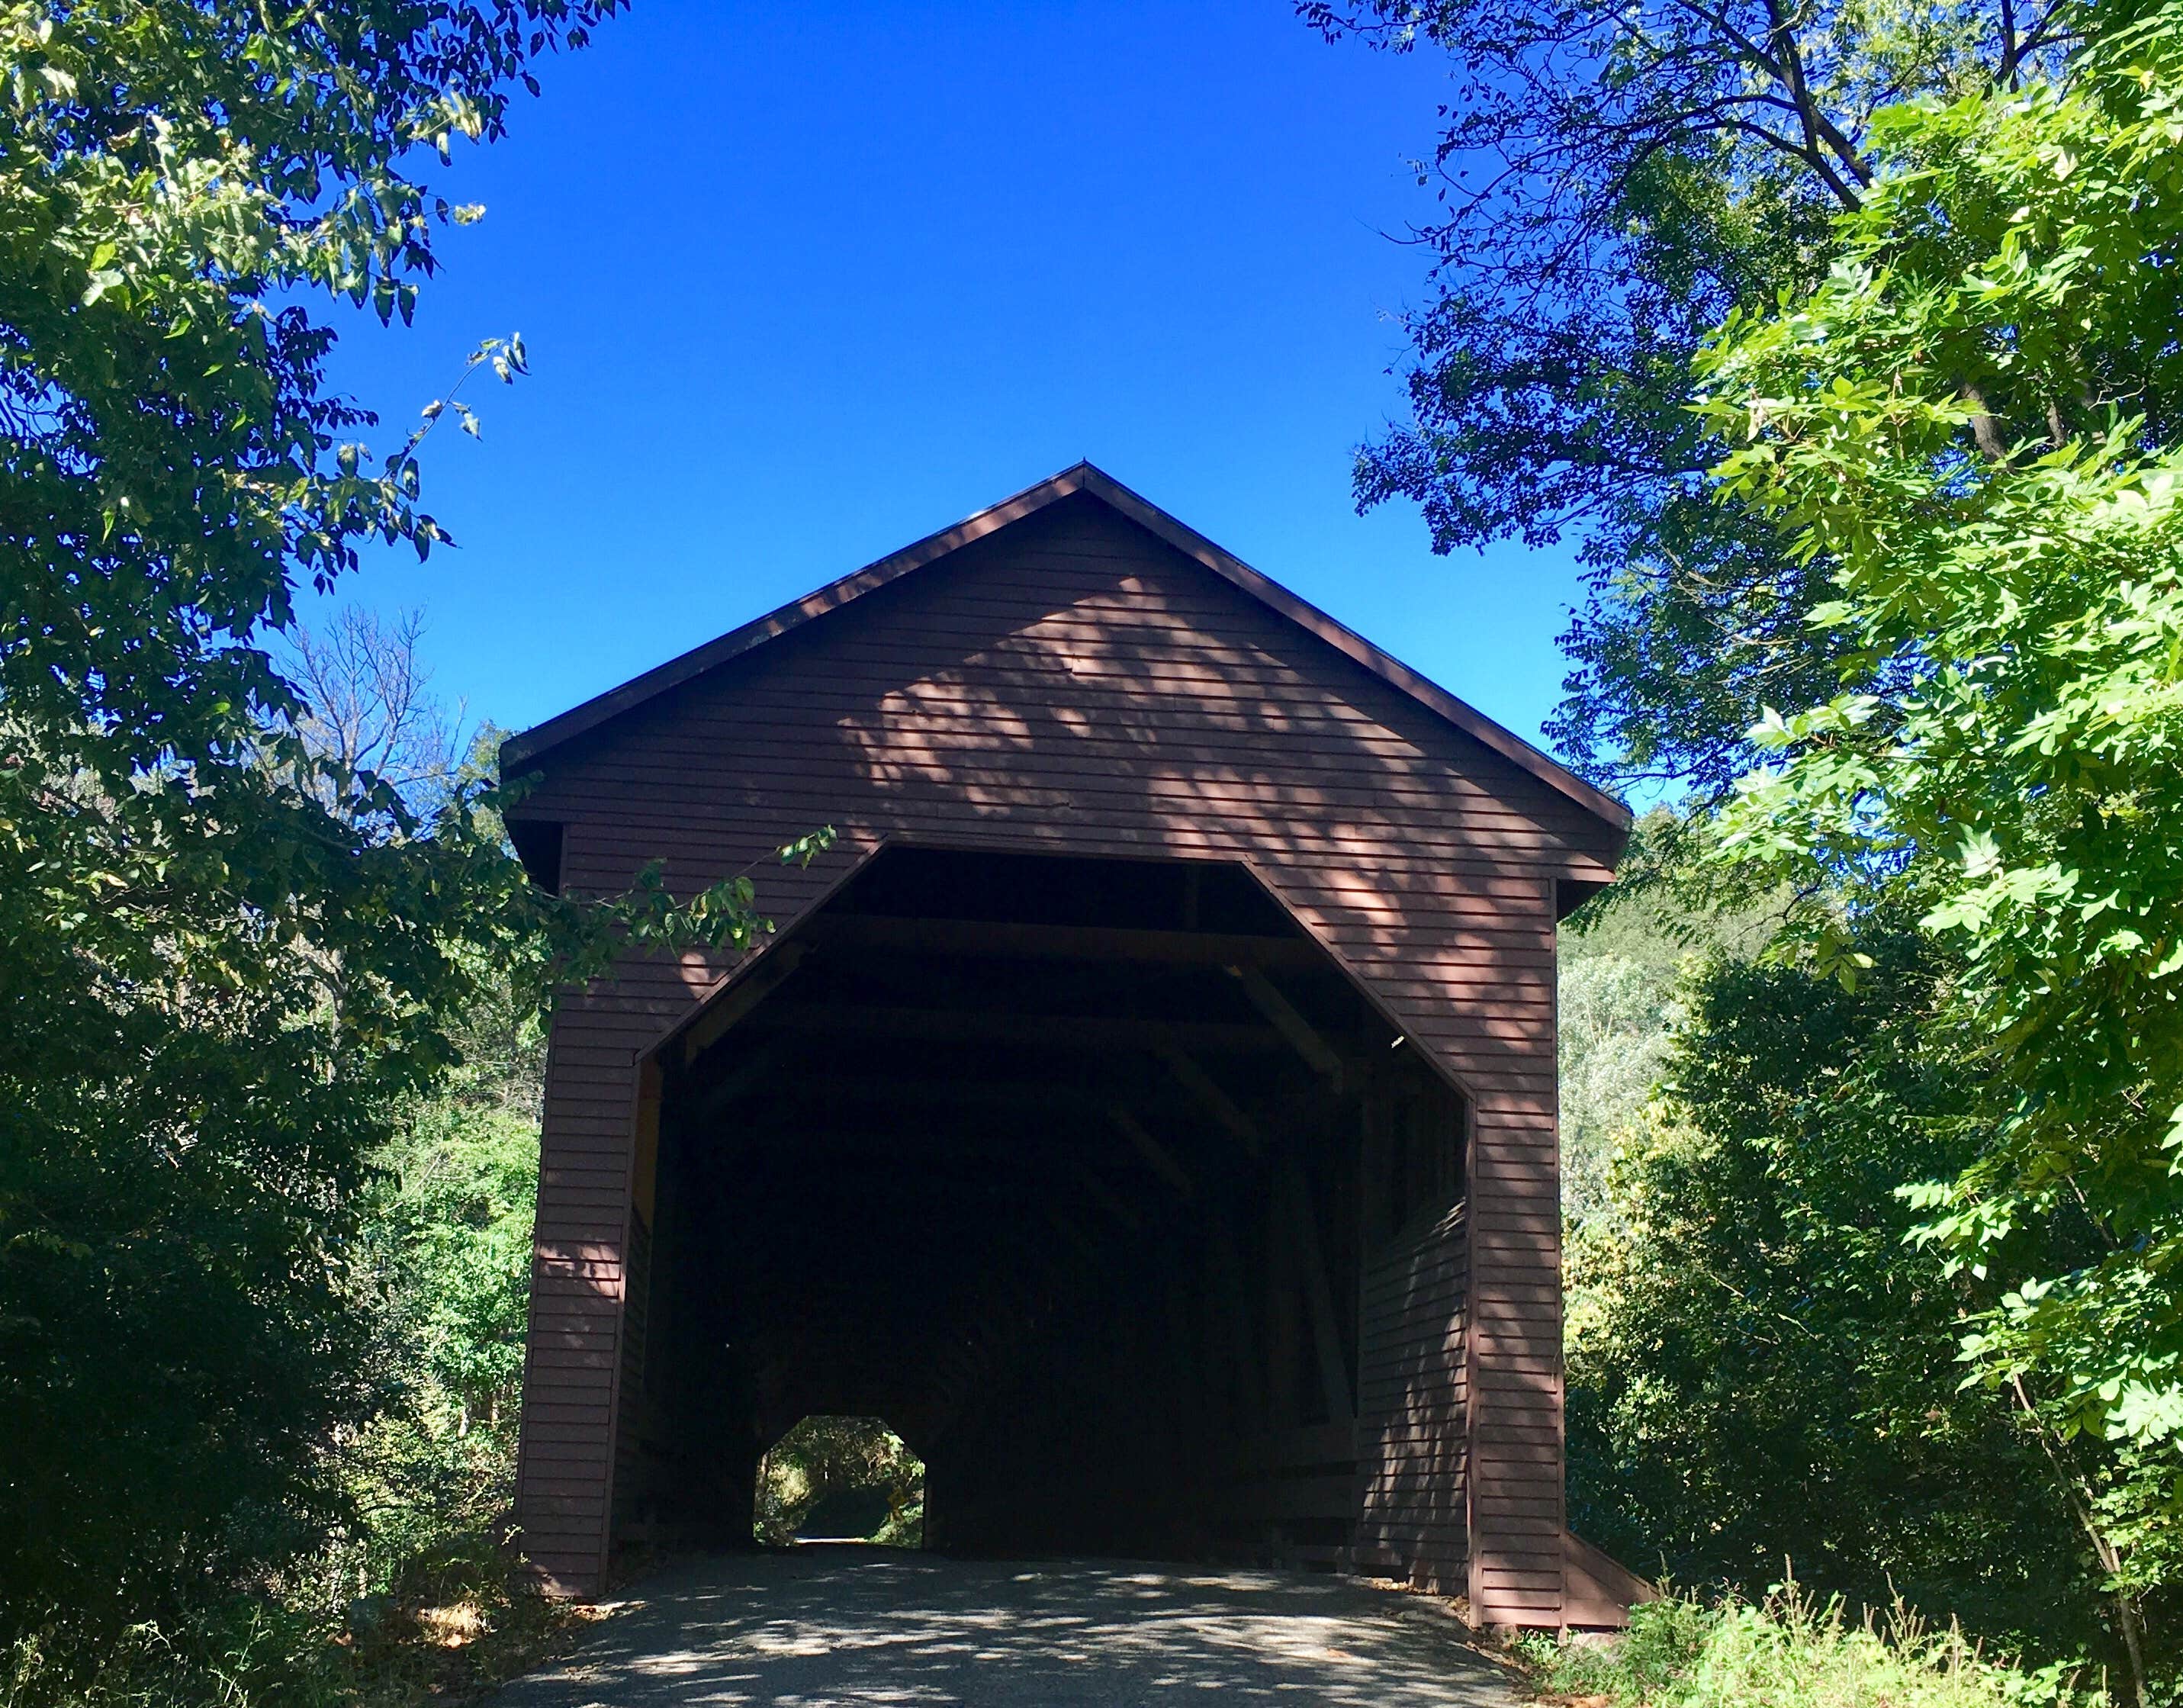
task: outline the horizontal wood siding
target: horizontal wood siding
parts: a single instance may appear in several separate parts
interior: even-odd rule
[[[1558,1081],[1551,1041],[1546,1055],[1526,1054],[1521,1071],[1482,1092],[1475,1115],[1469,1175],[1469,1243],[1470,1277],[1466,1334],[1470,1488],[1469,1594],[1475,1616],[1493,1624],[1553,1627],[1562,1621],[1565,1510]],[[1545,884],[1540,905],[1524,916],[1535,936],[1529,956],[1551,971],[1556,953],[1552,885]]]
[[[1555,882],[1608,877],[1614,835],[1574,802],[1094,498],[1080,495],[1055,504],[548,752],[525,814],[564,825],[563,882],[580,890],[615,890],[653,858],[684,892],[754,865],[765,911],[783,926],[888,837],[1021,851],[1242,860],[1466,1088],[1474,1102],[1475,1380],[1515,1389],[1472,1419],[1480,1512],[1560,1511],[1559,1278],[1554,1086],[1553,930]],[[532,1557],[567,1583],[594,1582],[606,1549],[617,1326],[621,1306],[636,1057],[730,969],[689,960],[626,964],[617,979],[564,1004],[553,1024],[520,1502]],[[1559,1520],[1491,1517],[1472,1555],[1481,1611],[1528,1617],[1558,1602]],[[840,839],[808,871],[770,866],[772,849],[825,823]]]
[[[1408,1231],[1369,1255],[1361,1279],[1358,1377],[1357,1561],[1360,1568],[1403,1577],[1420,1587],[1450,1594],[1467,1592],[1469,1547],[1466,1512],[1468,1444],[1464,1305],[1469,1278],[1464,1211],[1459,1207],[1420,1228]]]

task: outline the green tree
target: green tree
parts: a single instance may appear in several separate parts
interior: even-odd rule
[[[1837,212],[1857,204],[1874,174],[1873,117],[1908,95],[2009,86],[2067,42],[2080,15],[2062,0],[1936,0],[1891,8],[1841,0],[1787,6],[1773,0],[1299,0],[1298,12],[1329,36],[1357,36],[1391,51],[1445,53],[1453,81],[1446,129],[1418,173],[1438,203],[1418,234],[1435,259],[1426,302],[1408,316],[1407,418],[1358,453],[1355,492],[1362,507],[1403,498],[1419,504],[1441,553],[1513,535],[1536,544],[1573,536],[1589,569],[1590,596],[1563,641],[1573,668],[1549,735],[1578,767],[1609,783],[1665,780],[1718,798],[1750,764],[1747,732],[1764,704],[1797,704],[1829,693],[1848,648],[1806,630],[1803,614],[1825,595],[1826,564],[1786,552],[1763,514],[1714,502],[1706,474],[1727,448],[1718,425],[1693,412],[1698,353],[1724,316],[1824,277]]]
[[[1565,1218],[1580,1224],[1612,1210],[1610,1166],[1617,1147],[1638,1127],[1666,1067],[1673,1029],[1683,1013],[1679,985],[1687,965],[1712,953],[1747,961],[1767,944],[1780,913],[1781,899],[1767,896],[1733,907],[1707,895],[1685,875],[1663,873],[1661,882],[1632,881],[1626,874],[1679,854],[1691,841],[1691,828],[1680,815],[1660,807],[1641,819],[1625,858],[1625,879],[1582,909],[1564,927],[1558,948],[1558,1024],[1563,1208]]]
[[[1925,1612],[2052,1659],[2109,1653],[2097,1566],[2086,1546],[2056,1548],[2072,1527],[2063,1491],[2004,1397],[1957,1381],[1956,1348],[1965,1315],[1991,1303],[1994,1289],[1904,1241],[1917,1214],[1891,1194],[1901,1180],[1952,1169],[1976,1149],[1976,1131],[1963,1112],[1976,1067],[1933,1049],[1930,1027],[1952,968],[1925,938],[1902,930],[1860,937],[1869,968],[1853,990],[1808,969],[1712,956],[1692,966],[1660,1097],[1619,1149],[1609,1209],[1576,1232],[1570,1255],[1569,1412],[1573,1523],[1581,1533],[1684,1584],[1723,1584],[1759,1596],[1788,1569],[1809,1588],[1886,1607],[1899,1592]]]
[[[356,1510],[326,1557],[348,1592],[404,1591],[408,1579],[493,1545],[512,1505],[539,1162],[537,1113],[456,1090],[422,1105],[375,1160],[379,1173],[360,1206],[359,1240],[376,1310],[374,1414],[336,1449],[342,1482]]]
[[[1942,1016],[1949,1045],[1977,1060],[1977,1154],[1911,1191],[1926,1239],[1958,1268],[2007,1283],[1964,1344],[1974,1367],[2040,1423],[2114,1583],[2129,1592],[2174,1573],[2183,1494],[2183,447],[2164,406],[2175,390],[2183,211],[2183,11],[2164,7],[2099,32],[2066,81],[1891,110],[1875,128],[1880,174],[1837,230],[1842,261],[1815,292],[1774,312],[1733,320],[1709,358],[1714,427],[1738,442],[1719,476],[1729,500],[1773,515],[1803,555],[1831,563],[1832,598],[1809,615],[1852,661],[1840,693],[1760,726],[1771,764],[1748,782],[1726,821],[1728,856],[1792,882],[1914,913],[1963,960]],[[2082,1260],[2058,1265],[2038,1236],[2059,1215],[2083,1216],[2097,1238]],[[1819,961],[1854,979],[1860,965],[1829,910],[1803,919]],[[2076,1472],[2072,1437],[2116,1443],[2119,1481]]]
[[[2175,14],[2132,5],[1864,7],[1440,1],[1303,8],[1322,28],[1447,51],[1459,81],[1440,150],[1421,175],[1441,193],[1434,301],[1413,320],[1409,421],[1361,455],[1359,498],[1420,501],[1443,550],[1514,532],[1534,541],[1580,530],[1594,596],[1567,638],[1575,670],[1553,735],[1578,765],[1608,779],[1667,778],[1695,790],[1687,836],[1660,850],[1664,871],[1726,840],[1703,887],[1785,895],[1814,966],[1856,979],[1873,919],[1917,921],[1950,971],[1914,1033],[1939,1078],[1957,1069],[1966,1148],[1896,1209],[1985,1303],[1960,1333],[1973,1374],[2014,1409],[2105,1578],[2142,1694],[2136,1596],[2175,1573],[2183,1414],[2179,973],[2174,538],[2177,205]],[[1761,761],[1766,768],[1719,825],[1712,812]]]
[[[335,1429],[369,1406],[356,1238],[370,1160],[457,1057],[450,1027],[489,976],[545,986],[605,965],[617,933],[737,939],[752,924],[747,880],[677,910],[656,887],[617,910],[541,895],[523,880],[475,785],[425,805],[310,738],[314,711],[269,655],[303,579],[329,587],[372,541],[426,549],[447,536],[419,506],[419,442],[436,420],[472,418],[452,396],[375,454],[372,418],[325,385],[333,331],[309,306],[332,298],[406,320],[446,225],[473,216],[439,199],[419,175],[458,137],[496,137],[530,59],[583,35],[617,0],[380,0],[281,14],[208,0],[5,0],[0,14],[0,1622],[16,1630],[53,1616],[106,1629],[221,1588],[284,1549],[328,1496],[322,1458]],[[487,345],[475,363],[513,380],[525,359],[516,340]]]
[[[1609,953],[1571,953],[1564,949],[1559,971],[1557,1005],[1563,1215],[1580,1224],[1608,1210],[1612,1200],[1608,1171],[1617,1143],[1637,1124],[1664,1065],[1673,1013],[1673,972]]]

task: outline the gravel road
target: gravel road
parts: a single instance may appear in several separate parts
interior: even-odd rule
[[[496,1708],[730,1708],[741,1705],[903,1705],[904,1708],[1026,1708],[1046,1704],[1130,1708],[1136,1705],[1259,1703],[1368,1708],[1512,1708],[1522,1700],[1494,1665],[1465,1646],[1460,1624],[1421,1600],[1325,1576],[1083,1561],[969,1562],[877,1549],[816,1544],[780,1554],[726,1557],[678,1566],[635,1588],[638,1601],[566,1663],[513,1683],[494,1700]]]

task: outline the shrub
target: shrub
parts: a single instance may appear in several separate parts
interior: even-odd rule
[[[1791,1583],[1755,1603],[1732,1597],[1710,1607],[1688,1597],[1673,1596],[1635,1609],[1629,1633],[1614,1644],[1536,1638],[1526,1650],[1544,1689],[1557,1695],[1603,1699],[1615,1708],[2030,1708],[2036,1704],[2104,1704],[2098,1678],[2056,1665],[2030,1671],[1986,1655],[1956,1627],[1930,1627],[1901,1607],[1884,1617],[1852,1618],[1839,1597],[1821,1601]]]
[[[0,1708],[420,1708],[449,1699],[463,1700],[534,1666],[564,1646],[588,1622],[588,1611],[546,1600],[511,1555],[481,1542],[465,1548],[452,1543],[405,1563],[393,1593],[355,1598],[342,1613],[313,1611],[293,1596],[269,1590],[216,1598],[164,1623],[136,1623],[110,1638],[56,1617],[0,1651]]]

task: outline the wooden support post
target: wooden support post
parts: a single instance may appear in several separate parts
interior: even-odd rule
[[[663,1073],[657,1059],[647,1058],[640,1064],[631,1172],[631,1204],[648,1235],[655,1220],[658,1150],[663,1093]]]
[[[1237,978],[1247,999],[1312,1068],[1327,1082],[1330,1089],[1339,1093],[1342,1087],[1345,1067],[1341,1058],[1266,976],[1253,965],[1237,965],[1228,969]]]
[[[1166,1274],[1163,1289],[1169,1361],[1169,1378],[1173,1392],[1190,1394],[1193,1410],[1202,1411],[1205,1375],[1204,1362],[1197,1346],[1191,1305],[1187,1264],[1171,1251],[1164,1254]]]
[[[1241,1254],[1233,1228],[1225,1212],[1216,1211],[1212,1218],[1209,1240],[1216,1284],[1227,1317],[1228,1332],[1225,1338],[1233,1377],[1233,1394],[1238,1421],[1265,1415],[1266,1394],[1251,1308],[1245,1286]]]
[[[1080,1165],[1070,1171],[1071,1176],[1093,1202],[1132,1232],[1141,1232],[1145,1225],[1142,1216],[1101,1180],[1091,1168]]]
[[[1118,1104],[1110,1107],[1109,1114],[1117,1128],[1127,1138],[1141,1158],[1183,1198],[1193,1196],[1194,1184],[1191,1176],[1167,1148],[1161,1145],[1129,1110]]]
[[[1267,1433],[1302,1422],[1296,1402],[1298,1389],[1297,1361],[1299,1321],[1293,1263],[1296,1254],[1286,1233],[1287,1219],[1273,1195],[1264,1200],[1263,1225],[1265,1262],[1264,1277],[1268,1383]]]
[[[1233,1136],[1238,1139],[1254,1159],[1260,1154],[1264,1143],[1258,1127],[1250,1116],[1170,1038],[1163,1038],[1155,1045],[1156,1051],[1184,1088]]]
[[[1285,1207],[1303,1286],[1310,1332],[1315,1347],[1323,1393],[1330,1420],[1337,1422],[1354,1421],[1355,1403],[1316,1220],[1301,1166],[1292,1155],[1285,1160],[1279,1172],[1278,1194]]]

